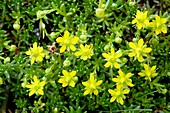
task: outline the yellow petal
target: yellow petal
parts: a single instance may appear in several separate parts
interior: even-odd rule
[[[31,51],[29,50],[30,51],[26,51],[26,55],[31,55]]]
[[[38,47],[38,51],[41,53],[43,51],[43,47]]]
[[[145,64],[144,63],[144,68],[145,70],[149,70],[150,69],[149,65]]]
[[[138,47],[141,48],[142,48],[142,47],[144,43],[143,39],[140,39],[138,42]]]
[[[132,21],[132,24],[134,24],[138,21],[137,20],[135,17]]]
[[[155,15],[155,17],[156,21],[160,21],[160,17],[157,15]]]
[[[137,54],[135,53],[129,53],[128,56],[131,57],[135,56]]]
[[[119,79],[117,78],[113,78],[112,81],[115,82],[119,82]]]
[[[82,56],[83,61],[84,60],[87,60],[89,58],[86,56]]]
[[[136,44],[132,43],[134,42],[129,42],[129,47],[133,48],[131,49],[136,49]]]
[[[41,81],[39,85],[43,87],[46,83],[47,82],[43,81],[42,82]]]
[[[71,39],[71,43],[74,44],[76,44],[78,42],[79,38],[80,37],[75,37]]]
[[[63,42],[63,38],[62,37],[58,37],[56,40],[57,43],[59,43]]]
[[[88,86],[90,84],[87,82],[83,82],[81,83],[85,86]]]
[[[75,82],[72,80],[69,84],[69,86],[74,87],[75,86]]]
[[[70,33],[67,31],[65,31],[64,34],[64,38],[69,38]]]
[[[130,82],[126,82],[127,85],[131,87],[135,86]]]
[[[73,71],[70,73],[71,77],[72,77],[76,75],[76,71]]]
[[[42,60],[44,59],[40,56],[39,56],[35,59],[38,60],[40,62],[44,61]]]
[[[92,90],[87,90],[84,92],[84,96],[90,93],[91,91]]]
[[[116,68],[120,68],[120,65],[116,62],[114,62],[114,67]]]
[[[122,56],[122,53],[117,53],[115,56],[115,58],[118,58]]]
[[[143,18],[147,18],[147,15],[148,11],[145,11],[143,17]]]
[[[122,98],[120,97],[118,97],[118,101],[122,106],[124,103],[124,102]]]
[[[136,15],[139,16],[141,15],[141,12],[138,10],[137,9]]]
[[[152,66],[151,70],[150,68],[151,72],[154,72],[156,68],[156,66]]]
[[[68,72],[66,70],[62,70],[62,74],[65,76],[68,76]]]
[[[115,91],[111,89],[109,89],[108,92],[112,95],[116,94],[115,93]]]
[[[102,80],[99,80],[96,84],[96,86],[100,86],[98,85],[102,84]]]
[[[149,53],[153,50],[150,48],[144,48],[142,51],[145,53]]]
[[[153,21],[152,23],[151,21],[148,25],[149,27],[153,27],[154,25]]]
[[[35,61],[35,57],[32,57],[31,60],[31,66]]]
[[[111,54],[114,54],[115,52],[114,48],[111,48]]]
[[[116,98],[117,97],[112,97],[110,100],[110,102],[114,102]]]
[[[124,75],[124,73],[120,70],[119,69],[118,73],[122,78]]]
[[[77,49],[73,46],[75,45],[70,45],[70,49],[73,51],[75,51]]]
[[[63,53],[66,49],[66,45],[63,45],[60,49],[60,53]]]
[[[38,92],[37,90],[38,94],[43,95],[44,95],[44,93],[42,89],[38,89]]]
[[[138,29],[140,30],[141,29],[143,24],[142,23],[138,23],[137,26]]]
[[[143,62],[144,60],[142,55],[139,55],[138,60],[139,62]]]
[[[32,96],[36,91],[35,90],[31,90],[29,94],[29,96]]]
[[[26,85],[27,88],[33,88],[35,86],[31,84],[30,85]]]
[[[104,66],[107,68],[108,67],[112,64],[108,61]]]
[[[161,21],[162,24],[165,24],[167,20],[165,19],[167,18],[162,18]]]
[[[145,75],[145,74],[141,72],[139,73],[138,74],[142,77],[146,76]]]
[[[132,75],[132,73],[127,73],[125,76],[125,78],[130,78]]]
[[[63,78],[61,78],[57,81],[60,83],[64,83],[65,81],[65,79]]]
[[[166,27],[162,27],[161,30],[163,33],[167,33],[167,28]]]
[[[34,42],[33,47],[33,48],[37,48],[37,42]]]
[[[79,52],[75,52],[75,56],[79,56],[82,55],[82,52],[78,51]]]
[[[102,53],[102,56],[107,59],[109,56],[107,53]]]
[[[69,83],[66,82],[62,83],[62,87],[66,87],[68,84]]]
[[[34,78],[33,76],[34,83],[39,83],[39,81],[35,75],[34,74]]]
[[[98,90],[96,88],[94,91],[95,96],[96,95],[98,95]]]
[[[162,31],[158,28],[159,29],[156,29],[155,33],[156,31],[156,35],[160,34],[161,32]]]
[[[94,81],[94,75],[90,75],[90,82],[93,83]]]

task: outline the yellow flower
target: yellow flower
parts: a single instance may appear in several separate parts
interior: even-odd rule
[[[115,53],[115,52],[114,48],[111,48],[111,53],[106,54],[108,53],[104,53],[102,54],[104,58],[106,58],[107,63],[103,66],[107,67],[111,66],[111,69],[114,65],[115,68],[120,68],[120,64],[119,66],[118,62],[121,62],[119,58],[120,57],[122,56],[122,53],[118,52]]]
[[[132,84],[132,80],[130,78],[132,75],[132,73],[129,73],[125,74],[120,70],[118,71],[119,75],[117,78],[113,78],[112,81],[117,82],[117,85],[122,84],[120,85],[127,86],[133,87],[135,85]]]
[[[150,65],[144,64],[144,69],[146,70],[142,70],[142,71],[138,73],[141,77],[144,77],[145,75],[145,79],[148,80],[148,78],[151,82],[151,78],[152,78],[158,75],[158,73],[156,73],[156,66],[150,67],[148,66]]]
[[[45,53],[43,53],[43,47],[38,46],[37,48],[37,44],[38,43],[34,42],[33,47],[34,48],[32,48],[27,51],[26,52],[27,55],[30,55],[31,60],[31,64],[33,64],[36,60],[38,62],[42,62],[43,58],[45,55]]]
[[[39,82],[39,81],[35,75],[34,74],[33,81],[35,81],[31,84],[25,86],[28,88],[30,88],[30,91],[29,96],[31,96],[35,93],[36,94],[44,95],[43,88],[46,83],[45,81]]]
[[[66,70],[63,70],[62,73],[64,76],[60,76],[62,77],[57,81],[60,83],[62,83],[62,87],[66,87],[68,85],[72,87],[76,86],[75,85],[75,81],[77,81],[78,77],[74,76],[76,75],[76,71],[67,72]]]
[[[80,50],[76,52],[75,51],[75,56],[81,56],[81,59],[86,60],[89,58],[90,60],[91,56],[94,54],[93,51],[92,47],[93,49],[93,44],[83,46],[85,45],[81,44],[80,46]]]
[[[93,94],[98,95],[98,88],[99,86],[102,82],[102,80],[96,81],[94,77],[94,74],[92,73],[91,72],[89,80],[86,82],[82,82],[82,83],[85,87],[86,92],[85,90],[84,95],[90,94],[95,93]]]
[[[111,95],[112,96],[110,100],[110,102],[115,102],[113,101],[118,100],[116,101],[122,105],[124,104],[123,98],[124,100],[126,98],[124,94],[127,94],[131,91],[127,89],[125,90],[123,90],[123,86],[119,84],[119,85],[116,86],[116,89],[112,90],[113,89],[109,89],[108,91]]]
[[[140,39],[138,42],[138,44],[136,44],[132,42],[129,43],[129,46],[133,49],[129,50],[132,52],[127,55],[130,57],[135,57],[135,60],[137,58],[139,62],[143,62],[144,61],[143,56],[147,56],[146,52],[147,53],[149,53],[153,50],[151,48],[147,48],[146,45],[143,45],[144,43],[143,39]]]
[[[70,34],[67,30],[66,32],[65,30],[64,35],[63,37],[58,37],[56,40],[57,43],[61,43],[59,44],[63,47],[60,48],[60,53],[63,53],[67,48],[69,50],[70,48],[73,52],[74,51],[77,49],[73,46],[78,42],[79,38],[78,37],[74,37],[72,38],[71,39]]]
[[[138,9],[136,13],[136,19],[135,17],[132,21],[132,24],[135,24],[136,22],[137,26],[137,27],[139,30],[143,27],[144,27],[149,24],[149,19],[148,21],[147,14],[149,12],[145,11],[144,13],[139,11]]]
[[[167,29],[165,24],[167,20],[165,19],[167,18],[161,18],[157,15],[155,15],[155,19],[157,20],[153,20],[153,21],[149,23],[149,26],[153,28],[153,29],[156,33],[156,35],[160,34],[161,32],[166,33],[167,33]]]

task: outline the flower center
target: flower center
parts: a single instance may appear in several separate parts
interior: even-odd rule
[[[34,57],[35,57],[39,56],[39,52],[38,48],[34,49],[32,51]]]

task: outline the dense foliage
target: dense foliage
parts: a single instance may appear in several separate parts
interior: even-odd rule
[[[0,6],[1,15],[0,20],[0,112],[5,113],[7,112],[12,113],[57,113],[62,112],[67,113],[104,112],[122,112],[143,113],[151,112],[170,113],[170,34],[169,30],[170,24],[170,0],[98,0],[42,0],[0,0]]]

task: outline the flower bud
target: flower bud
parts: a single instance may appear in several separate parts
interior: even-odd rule
[[[129,6],[134,6],[136,3],[137,2],[129,2]]]
[[[50,59],[50,55],[46,55],[45,57],[46,59]]]
[[[45,71],[46,74],[50,74],[51,70],[51,68],[47,68]]]
[[[56,38],[56,35],[53,31],[50,35],[51,38],[54,39]]]
[[[72,79],[76,82],[78,79],[78,77],[76,76]]]
[[[10,47],[9,45],[9,51],[15,51],[16,50],[16,46],[15,45],[11,45]]]
[[[58,113],[59,112],[57,108],[55,108],[54,111],[54,113]]]
[[[103,18],[105,15],[105,10],[101,8],[97,8],[96,11],[96,16],[100,18]]]
[[[18,23],[14,23],[13,26],[13,27],[15,30],[19,30],[20,29],[20,25]]]
[[[10,62],[10,57],[6,57],[4,60],[4,63],[6,63]]]
[[[45,30],[45,24],[42,22],[41,26],[43,30],[44,28]]]
[[[80,42],[83,43],[87,42],[87,35],[82,34],[81,36],[80,34]]]
[[[122,39],[118,37],[116,37],[114,41],[118,44],[120,44],[122,41]]]
[[[127,58],[123,58],[122,61],[124,63],[126,63],[128,61]]]
[[[0,85],[2,85],[3,84],[3,80],[0,76]]]
[[[110,45],[108,43],[104,48],[105,51],[109,51],[110,47]]]
[[[63,63],[64,67],[70,66],[71,64],[71,63],[67,58]]]

